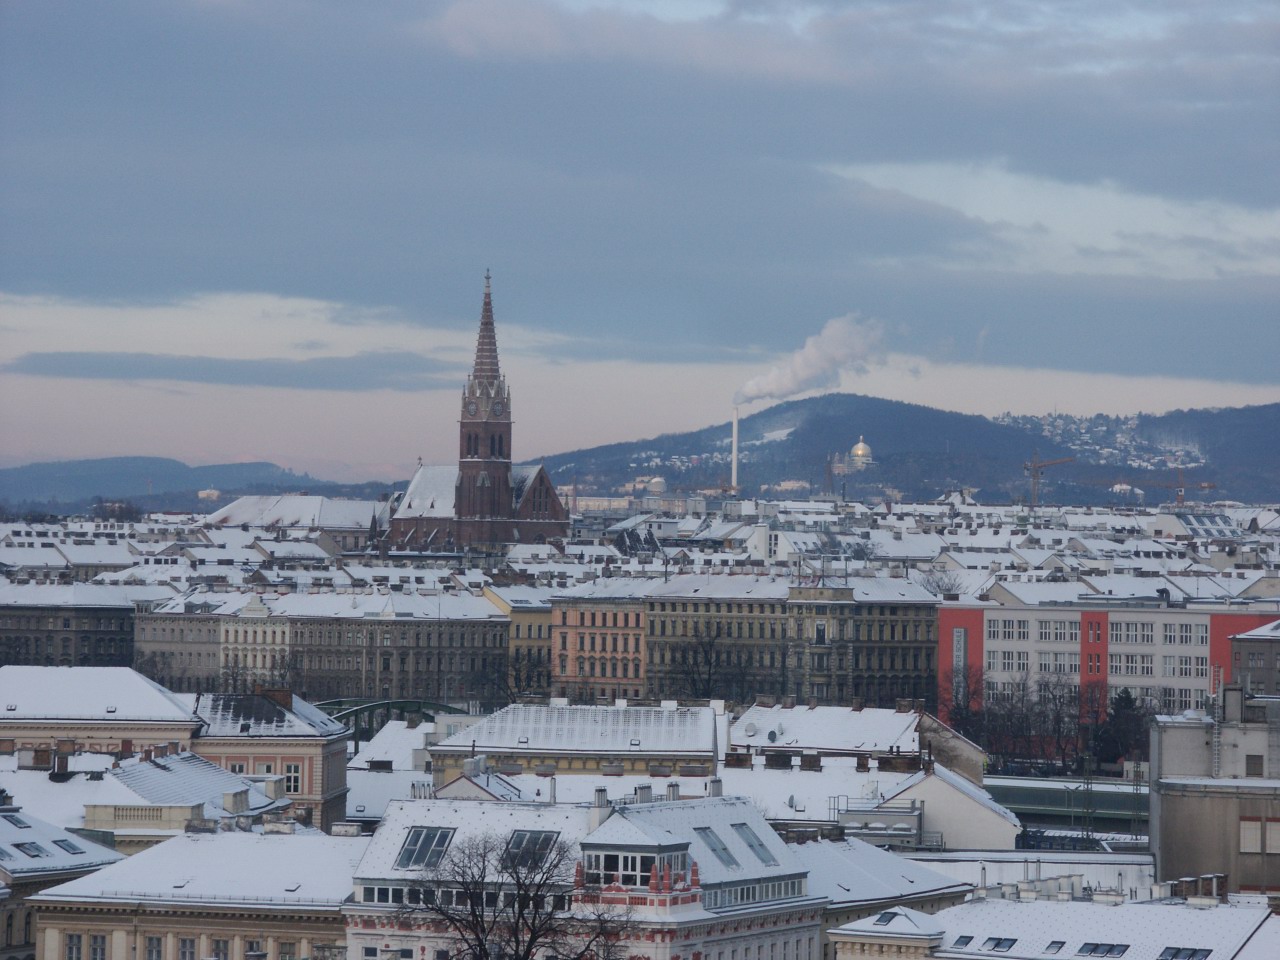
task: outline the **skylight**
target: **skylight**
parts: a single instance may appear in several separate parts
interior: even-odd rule
[[[953,944],[953,948],[962,948],[968,946],[972,941],[973,937],[970,935],[964,935],[957,938]]]
[[[778,864],[777,859],[761,839],[747,823],[733,823],[732,828],[747,845],[753,853],[763,864],[773,866]]]
[[[432,868],[438,865],[448,846],[454,832],[452,828],[414,827],[409,830],[395,865],[397,869],[424,868]]]
[[[717,858],[724,866],[736,869],[740,868],[740,863],[726,845],[722,839],[712,828],[703,826],[694,828],[695,832]]]
[[[14,848],[32,858],[41,858],[53,856],[50,852],[39,844],[34,842],[22,842],[13,844]]]
[[[30,828],[30,824],[15,814],[4,814],[4,819],[13,825],[20,828]]]
[[[874,922],[875,925],[886,925],[892,922],[892,920],[898,915],[891,911],[880,913]]]
[[[65,839],[57,839],[53,841],[54,845],[71,854],[84,854],[85,850],[69,840]]]
[[[533,831],[517,830],[512,833],[505,853],[504,865],[508,867],[538,867],[544,862],[559,835],[556,831]]]

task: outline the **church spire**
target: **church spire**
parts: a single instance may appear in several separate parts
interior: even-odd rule
[[[491,293],[491,273],[486,269],[482,312],[472,375],[473,381],[496,382],[500,379],[500,374]]]

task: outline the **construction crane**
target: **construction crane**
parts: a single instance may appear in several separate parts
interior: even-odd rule
[[[1023,468],[1025,473],[1030,479],[1031,496],[1030,501],[1030,506],[1033,511],[1038,504],[1039,488],[1042,477],[1045,468],[1052,466],[1073,462],[1076,458],[1072,457],[1059,458],[1046,461],[1040,459],[1037,451],[1030,460],[1024,463]]]
[[[1179,465],[1176,469],[1176,482],[1155,482],[1148,485],[1164,489],[1173,489],[1175,493],[1175,504],[1180,507],[1186,504],[1185,496],[1187,485],[1185,481],[1183,468]],[[1216,489],[1217,484],[1211,481],[1201,481],[1191,484],[1191,488],[1202,491]]]

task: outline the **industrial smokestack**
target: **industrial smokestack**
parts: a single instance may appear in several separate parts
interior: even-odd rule
[[[739,407],[735,405],[733,410],[731,456],[731,477],[730,484],[732,492],[736,496],[738,489],[738,464],[739,432]]]

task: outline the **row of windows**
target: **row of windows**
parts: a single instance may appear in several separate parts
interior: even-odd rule
[[[108,937],[104,934],[89,934],[69,933],[64,936],[64,960],[110,960],[108,953]],[[145,936],[143,947],[143,960],[166,960],[165,937],[157,936]],[[208,941],[208,959],[213,960],[232,960],[232,940],[214,937]],[[197,960],[198,939],[194,937],[178,937],[176,941],[176,953],[170,960]],[[275,941],[275,960],[296,960],[298,953],[298,944],[293,941]],[[243,942],[243,954],[264,954],[263,940],[249,939]]]
[[[634,652],[640,651],[640,637],[634,637],[616,634],[608,635],[600,634],[599,639],[599,652],[619,652],[621,643],[621,652],[626,653],[632,652],[634,646]],[[577,650],[582,651],[597,652],[597,635],[578,633],[577,638]],[[562,631],[560,635],[560,650],[567,650],[568,635]]]
[[[572,618],[577,626],[585,626],[640,627],[641,616],[639,612],[634,612],[634,625],[632,621],[633,615],[630,611],[586,611],[580,610],[576,611],[576,617],[571,617],[569,610],[564,609],[560,610],[560,625],[569,625]],[[600,621],[597,624],[597,615]]]
[[[42,614],[28,615],[9,615],[0,617],[0,628],[9,629],[57,629],[68,630],[75,629],[86,630],[91,629],[113,631],[126,630],[130,628],[130,620],[107,617],[77,617]]]
[[[785,880],[731,885],[713,889],[703,889],[703,906],[709,910],[749,903],[799,897],[805,894],[804,883],[801,879]]]

